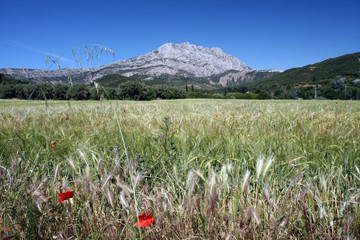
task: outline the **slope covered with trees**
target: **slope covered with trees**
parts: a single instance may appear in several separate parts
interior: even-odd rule
[[[278,75],[252,83],[245,84],[239,87],[246,86],[249,91],[260,91],[269,93],[272,96],[276,98],[314,98],[315,91],[314,86],[308,86],[311,85],[316,85],[317,89],[317,96],[332,99],[336,98],[349,99],[360,99],[360,87],[359,82],[354,80],[360,78],[360,53],[354,53],[330,59],[314,64],[298,68],[289,69]]]

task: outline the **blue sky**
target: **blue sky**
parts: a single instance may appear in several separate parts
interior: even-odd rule
[[[299,67],[342,55],[360,51],[360,0],[325,1],[307,0],[295,1],[291,0],[277,1],[248,0],[244,1],[210,1],[194,0],[142,1],[138,0],[120,1],[70,1],[38,0],[30,1],[2,0],[0,11],[0,67],[35,68],[46,69],[45,59],[46,55],[58,56],[67,51],[60,60],[61,67],[91,67],[103,65],[118,60],[139,56],[155,49],[167,42],[179,43],[188,42],[205,47],[219,47],[225,52],[238,58],[250,67],[258,70],[265,69],[278,69],[283,70],[295,67]],[[76,64],[70,50],[75,47],[84,46],[84,43],[90,47],[94,44],[100,44],[115,51],[115,57],[103,54],[100,60],[86,61],[86,56],[82,55],[82,65]]]

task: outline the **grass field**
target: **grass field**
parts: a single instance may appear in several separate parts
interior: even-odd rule
[[[13,235],[15,239],[343,239],[360,239],[360,215],[359,211],[360,181],[360,101],[279,101],[235,100],[191,100],[142,102],[122,101],[87,101],[81,102],[0,100],[0,238]],[[152,212],[155,220],[150,226],[142,228],[135,227],[139,214]],[[59,204],[58,194],[68,190],[74,191],[74,197]]]

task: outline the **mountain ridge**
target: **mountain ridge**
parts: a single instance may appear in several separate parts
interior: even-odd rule
[[[187,42],[178,44],[174,43],[167,43],[148,53],[140,56],[128,59],[116,61],[110,64],[92,68],[63,69],[55,70],[48,70],[17,68],[6,68],[0,69],[0,73],[13,77],[19,80],[24,80],[36,82],[63,83],[68,83],[68,76],[71,76],[73,82],[90,83],[107,75],[116,74],[127,77],[136,76],[137,80],[150,81],[160,77],[173,76],[183,77],[191,79],[204,78],[209,78],[208,85],[219,86],[227,86],[237,84],[241,82],[253,81],[257,79],[257,74],[265,77],[274,75],[278,72],[274,70],[265,70],[257,71],[247,66],[240,60],[233,56],[223,52],[220,48],[215,47],[211,48],[205,48],[201,46],[197,46]],[[228,71],[237,71],[224,76],[218,81],[213,81],[212,77],[222,74]]]

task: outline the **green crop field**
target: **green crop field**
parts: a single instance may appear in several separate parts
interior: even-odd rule
[[[9,236],[15,239],[344,239],[360,239],[360,101],[294,101],[214,100],[185,100],[138,102],[132,101],[36,101],[0,100],[0,239]],[[137,227],[138,215],[151,213],[154,220],[148,227]],[[59,192],[73,191],[74,195],[60,204]]]

